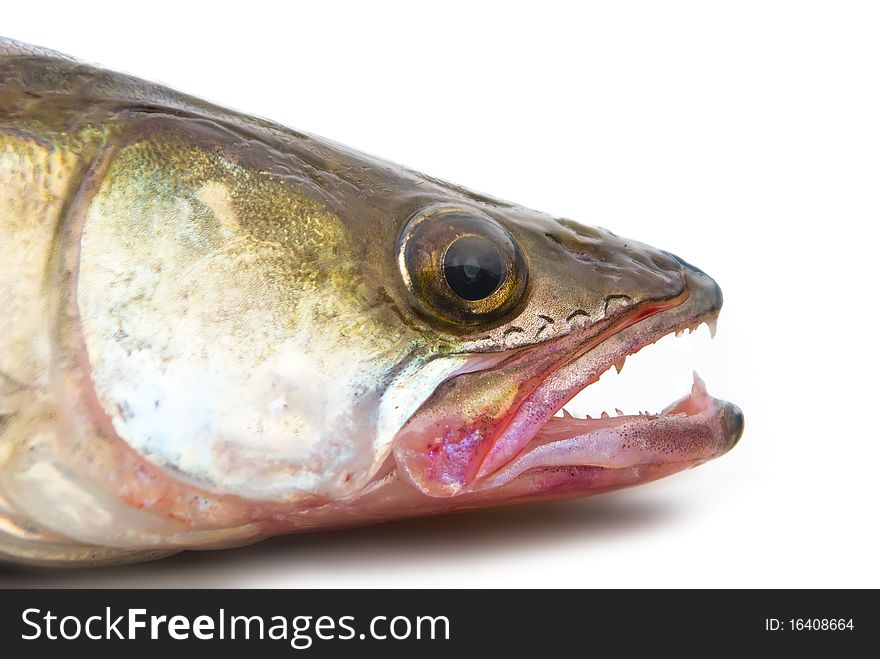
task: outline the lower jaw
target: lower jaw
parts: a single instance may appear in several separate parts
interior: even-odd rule
[[[742,431],[742,416],[736,406],[710,397],[701,381],[696,375],[691,393],[656,415],[605,417],[598,419],[578,419],[571,417],[554,417],[547,422],[518,456],[500,469],[472,484],[470,491],[485,491],[502,487],[524,477],[535,479],[541,471],[544,479],[550,478],[564,486],[564,480],[558,472],[568,471],[575,482],[594,481],[597,488],[608,489],[644,482],[697,465],[723,454],[736,443]]]

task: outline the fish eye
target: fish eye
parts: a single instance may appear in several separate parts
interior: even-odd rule
[[[443,270],[446,281],[452,291],[464,300],[475,301],[489,297],[498,287],[506,276],[507,266],[498,248],[489,240],[480,236],[466,236],[457,239],[449,246],[444,257]]]
[[[417,308],[432,317],[459,325],[474,325],[496,321],[514,308],[523,296],[527,281],[526,263],[512,235],[497,221],[474,210],[443,206],[430,206],[413,215],[406,224],[398,240],[398,264],[405,283]]]

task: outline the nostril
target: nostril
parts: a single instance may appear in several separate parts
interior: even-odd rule
[[[656,268],[662,271],[667,271],[675,269],[678,270],[678,265],[682,262],[665,251],[660,254],[651,254],[650,258]]]

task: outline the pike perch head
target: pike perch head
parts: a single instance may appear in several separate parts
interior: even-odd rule
[[[438,204],[417,212],[404,224],[398,239],[398,268],[410,302],[411,323],[423,323],[470,358],[459,370],[442,380],[394,439],[394,456],[400,472],[414,488],[431,497],[497,498],[597,492],[645,482],[699,464],[725,453],[738,441],[743,429],[743,415],[735,405],[711,397],[697,376],[690,394],[658,413],[582,419],[556,413],[574,396],[597,380],[603,372],[667,334],[708,324],[713,334],[722,299],[720,287],[701,270],[674,255],[599,229],[513,207],[482,207]]]
[[[215,106],[169,89],[0,38],[0,243],[6,263],[0,278],[6,313],[0,322],[0,556],[39,562],[125,562],[185,548],[230,546],[273,535],[546,497],[580,496],[645,482],[707,461],[731,449],[743,431],[743,416],[735,405],[712,398],[697,378],[690,394],[656,414],[579,419],[555,413],[608,369],[666,334],[715,322],[723,299],[713,279],[676,256],[617,235],[476,193],[305,133]]]

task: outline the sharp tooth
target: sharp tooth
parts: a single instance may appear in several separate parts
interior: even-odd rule
[[[718,316],[716,315],[704,321],[710,332],[710,336],[714,339],[717,329],[717,324]]]
[[[593,420],[593,417],[589,414],[584,417],[588,420]]]
[[[607,411],[603,411],[600,417],[604,419],[609,418],[609,413],[608,415]]]
[[[626,361],[626,356],[624,356],[618,360],[614,365],[618,374],[623,370],[624,365]]]
[[[679,329],[681,330],[676,330],[675,335],[676,337],[680,337],[683,336],[684,333],[684,329]]]
[[[562,410],[562,414],[563,418],[574,418],[572,414],[566,409],[563,406]]]
[[[615,410],[618,416],[624,416],[625,414],[619,408],[615,408]]]
[[[693,372],[693,376],[692,397],[697,396],[703,396],[707,398],[708,394],[705,383],[695,370]]]

